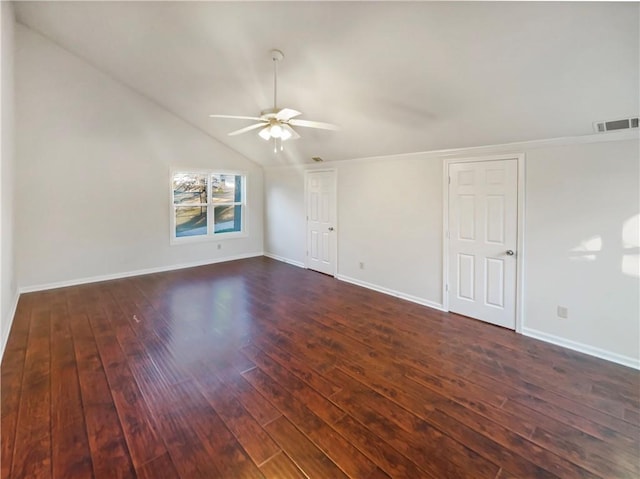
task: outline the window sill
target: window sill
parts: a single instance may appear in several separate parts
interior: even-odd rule
[[[240,233],[221,233],[217,235],[197,236],[173,237],[170,240],[170,245],[172,246],[199,243],[214,242],[218,242],[236,239],[248,238],[248,234],[245,232]]]

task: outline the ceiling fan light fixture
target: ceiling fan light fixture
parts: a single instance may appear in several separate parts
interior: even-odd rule
[[[270,133],[271,137],[276,138],[281,138],[283,135],[283,130],[282,126],[278,123],[275,123],[270,126]]]
[[[280,138],[283,141],[285,141],[291,138],[292,136],[292,132],[285,128],[282,128],[282,132]]]
[[[269,126],[267,126],[259,131],[259,136],[265,140],[269,140],[271,139],[271,135],[270,131],[271,127]]]

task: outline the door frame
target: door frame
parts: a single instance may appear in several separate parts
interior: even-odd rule
[[[308,187],[309,175],[314,173],[327,172],[332,173],[333,177],[333,188],[334,194],[333,209],[332,213],[334,218],[334,224],[335,222],[333,239],[334,243],[335,259],[333,266],[332,276],[336,278],[338,270],[338,231],[339,233],[337,212],[338,208],[338,194],[337,187],[338,183],[337,178],[338,172],[336,168],[313,168],[304,171],[304,204],[305,226],[305,252],[304,265],[305,269],[309,269],[308,251],[309,239],[308,216]]]
[[[517,220],[516,293],[515,329],[516,333],[522,333],[524,325],[524,266],[525,246],[524,242],[525,210],[525,153],[516,153],[514,154],[504,154],[476,157],[447,158],[443,159],[443,197],[442,266],[442,301],[443,309],[448,312],[449,308],[449,239],[448,235],[449,229],[449,165],[456,163],[484,162],[517,159],[518,174],[517,179]]]

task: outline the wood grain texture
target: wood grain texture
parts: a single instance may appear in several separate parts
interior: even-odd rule
[[[80,478],[208,479],[215,478],[370,478],[637,478],[640,474],[640,374],[633,370],[538,341],[470,319],[430,309],[265,258],[251,259],[22,295],[2,362],[1,475],[2,479]]]

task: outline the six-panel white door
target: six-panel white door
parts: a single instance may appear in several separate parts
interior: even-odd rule
[[[518,164],[516,159],[449,164],[449,307],[450,311],[515,330],[516,305],[517,204]]]
[[[307,268],[334,276],[336,264],[337,241],[335,228],[336,194],[336,186],[335,171],[320,171],[318,172],[308,172],[307,177],[306,191],[307,197]]]

